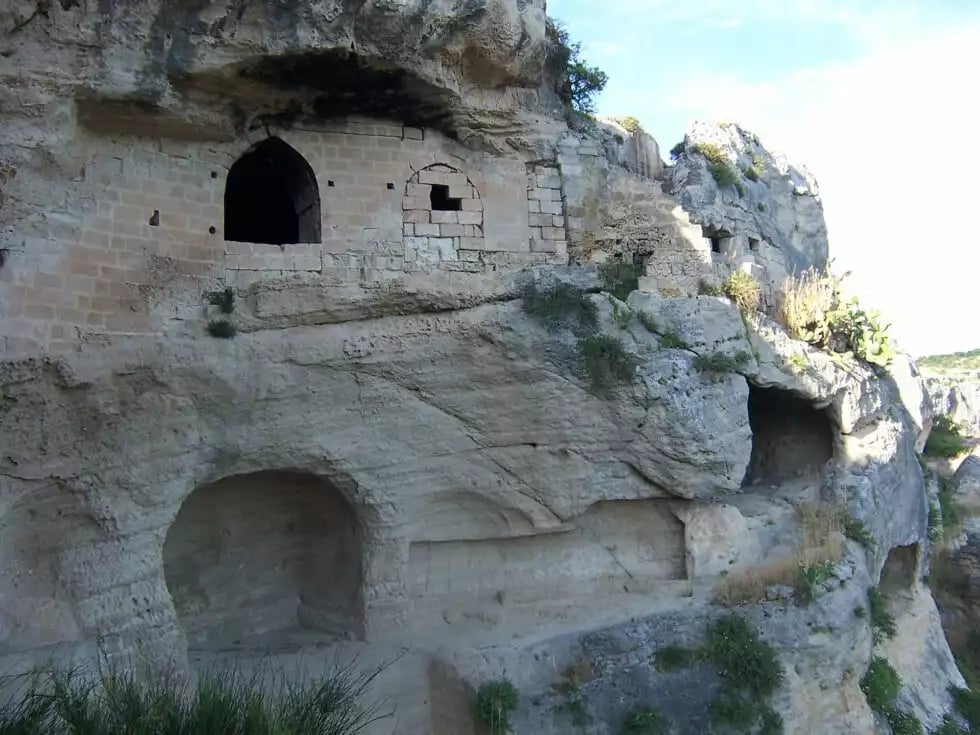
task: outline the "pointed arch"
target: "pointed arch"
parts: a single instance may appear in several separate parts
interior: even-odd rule
[[[224,200],[224,234],[226,240],[280,245],[294,243],[320,243],[321,237],[320,197],[313,169],[302,155],[278,137],[271,137],[254,146],[242,155],[230,169],[226,181]]]

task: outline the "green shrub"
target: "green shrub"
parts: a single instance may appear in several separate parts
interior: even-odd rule
[[[113,672],[97,678],[76,670],[38,672],[26,680],[26,684],[0,713],[0,733],[31,735],[207,735],[238,733],[252,735],[285,735],[292,732],[313,735],[352,735],[363,732],[371,723],[383,718],[378,707],[364,702],[368,687],[382,669],[365,674],[356,672],[351,666],[342,666],[318,683],[295,684],[278,675],[271,682],[254,673],[244,677],[235,672],[205,672],[192,689],[169,679],[143,683],[127,673]]]
[[[766,210],[766,205],[762,202],[758,202],[757,205],[757,210],[760,212],[765,212]]]
[[[923,735],[923,731],[921,723],[913,713],[905,712],[894,707],[891,707],[886,711],[885,716],[892,730],[892,735]]]
[[[724,690],[709,704],[709,712],[714,723],[727,725],[746,733],[755,724],[761,715],[756,703],[742,693],[735,691]]]
[[[765,707],[762,711],[761,716],[761,725],[759,731],[759,735],[782,735],[784,723],[781,715],[776,712],[769,707]]]
[[[598,311],[596,305],[584,291],[570,284],[559,283],[541,291],[535,284],[531,283],[522,290],[522,307],[525,313],[535,318],[552,331],[565,327],[581,333],[595,329],[598,323]]]
[[[730,354],[719,352],[708,355],[699,355],[695,357],[694,362],[695,368],[701,371],[719,373],[733,373],[738,372],[748,364],[751,358],[750,354],[742,349],[734,353]]]
[[[569,110],[579,114],[588,114],[594,112],[595,106],[594,98],[605,86],[608,81],[608,75],[597,67],[589,65],[581,56],[581,43],[571,43],[568,33],[556,19],[548,18],[546,22],[546,36],[551,43],[551,49],[548,60],[548,67],[556,77],[555,91]]]
[[[761,173],[760,169],[754,165],[747,167],[743,169],[743,173],[746,178],[751,181],[756,182],[761,178]]]
[[[888,326],[881,323],[878,312],[862,310],[856,298],[843,300],[840,290],[840,278],[810,270],[798,276],[792,276],[784,283],[779,319],[793,337],[824,348],[833,353],[852,355],[872,365],[888,366],[894,354],[887,331]]]
[[[473,707],[474,717],[479,724],[486,728],[491,735],[505,735],[509,729],[511,713],[517,708],[519,696],[517,690],[509,680],[501,679],[483,684],[477,691]]]
[[[690,349],[689,345],[675,330],[667,329],[658,335],[659,337],[660,347],[667,349]]]
[[[229,321],[225,319],[215,319],[208,322],[207,328],[208,332],[212,337],[226,339],[234,337],[237,333],[236,327]]]
[[[973,732],[980,731],[980,694],[970,689],[951,688],[950,690],[956,711],[966,720]]]
[[[728,686],[744,691],[756,699],[767,697],[776,691],[783,681],[785,671],[771,646],[759,640],[757,635],[743,618],[730,614],[718,620],[709,629],[703,652],[704,658],[717,666],[720,674]]]
[[[863,692],[870,707],[874,710],[883,714],[887,712],[898,695],[901,687],[900,677],[887,660],[881,657],[874,657],[871,662],[867,671],[860,681],[860,687]]]
[[[588,379],[590,392],[596,395],[607,395],[614,384],[632,381],[635,365],[635,358],[626,352],[621,340],[610,335],[599,334],[579,339],[578,348],[584,372]]]
[[[897,631],[894,618],[887,609],[887,602],[877,587],[868,587],[868,600],[873,637],[876,644],[881,642],[886,638],[891,639],[896,635]]]
[[[620,730],[621,735],[669,735],[670,729],[668,724],[661,714],[654,708],[647,708],[635,711],[626,718]]]
[[[699,282],[699,295],[716,296],[714,297],[725,295],[724,289],[722,286],[716,285],[702,278]]]
[[[874,537],[868,530],[864,523],[858,519],[847,517],[843,519],[843,532],[846,538],[850,539],[855,541],[868,551],[873,551],[877,548],[877,543]]]
[[[744,198],[745,194],[745,190],[741,182],[736,179],[734,185],[738,194],[740,198]]]
[[[678,646],[668,646],[658,650],[654,656],[654,665],[657,671],[661,673],[672,673],[687,668],[697,661],[697,652]]]
[[[633,311],[627,306],[622,306],[617,302],[612,302],[612,313],[613,319],[617,326],[622,329],[627,329],[630,325],[635,315]]]
[[[951,539],[959,535],[962,524],[962,514],[958,505],[953,498],[953,493],[948,477],[939,475],[939,488],[938,499],[944,538]]]
[[[969,445],[963,440],[961,428],[947,416],[939,415],[933,421],[933,425],[923,450],[924,455],[934,457],[953,458],[969,450]]]
[[[212,305],[219,306],[221,312],[225,314],[230,314],[234,311],[235,297],[233,288],[227,287],[220,291],[209,292],[206,294],[208,302]]]
[[[928,511],[928,537],[930,541],[934,542],[939,540],[943,534],[943,527],[940,506],[935,503],[930,503]]]
[[[823,592],[823,585],[833,576],[834,564],[829,561],[808,566],[801,566],[799,572],[796,591],[801,604],[808,604],[816,600]]]
[[[657,334],[659,331],[659,326],[654,317],[647,312],[641,310],[635,313],[638,320],[647,331],[653,334]]]
[[[641,127],[639,119],[634,116],[626,116],[618,120],[618,122],[623,129],[630,133],[636,133]]]
[[[755,311],[758,307],[760,297],[761,287],[757,280],[743,270],[736,270],[726,279],[722,287],[726,296],[734,302],[743,313],[750,313]]]
[[[693,146],[693,150],[702,155],[708,163],[708,170],[718,186],[724,188],[738,183],[738,176],[728,157],[721,147],[714,144],[706,143],[698,143]]]
[[[867,614],[867,609],[863,606],[859,605],[854,608],[854,616],[859,619],[864,619]]]
[[[968,735],[968,733],[962,729],[950,715],[945,715],[939,727],[933,731],[932,735]]]
[[[638,288],[638,280],[640,273],[640,267],[630,262],[612,259],[600,264],[598,271],[603,290],[611,294],[621,301],[626,301],[630,293]]]
[[[685,152],[686,148],[686,142],[683,140],[673,146],[670,150],[670,156],[672,160],[676,160]]]

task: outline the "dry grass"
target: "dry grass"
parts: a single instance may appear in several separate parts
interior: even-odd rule
[[[734,302],[743,313],[751,313],[758,309],[761,289],[759,282],[749,274],[741,270],[736,270],[726,280],[723,285],[723,290],[726,296]]]
[[[799,583],[802,569],[829,562],[838,562],[843,557],[844,545],[841,510],[836,506],[826,503],[813,503],[800,506],[796,511],[801,535],[796,550],[782,559],[727,576],[717,588],[715,596],[719,603],[729,606],[754,603],[765,599],[766,589],[775,585],[780,585],[796,587]]]
[[[837,301],[840,279],[832,275],[809,269],[800,274],[788,277],[784,283],[777,318],[794,338],[802,338],[808,326],[822,321],[823,315],[834,307]]]

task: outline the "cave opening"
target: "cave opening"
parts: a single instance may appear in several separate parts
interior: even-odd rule
[[[234,241],[283,245],[293,243],[320,243],[320,197],[314,172],[304,157],[280,138],[271,137],[256,145],[240,157],[230,169],[227,178],[224,199],[224,234],[226,240]]]
[[[183,503],[166,537],[163,552],[165,578],[179,622],[191,651],[209,651],[250,647],[275,649],[363,636],[362,567],[362,530],[354,509],[330,483],[312,475],[282,471],[266,471],[229,477],[196,489]]]
[[[763,388],[749,384],[748,414],[752,437],[750,461],[744,485],[775,484],[802,477],[819,477],[828,461],[833,458],[833,428],[826,409],[818,409],[805,399],[789,391],[777,388]]]
[[[919,549],[917,543],[904,546],[896,546],[889,551],[881,571],[879,587],[883,593],[888,594],[911,589],[914,583],[918,565]]]

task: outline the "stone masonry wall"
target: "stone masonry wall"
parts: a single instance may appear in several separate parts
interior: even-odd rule
[[[317,130],[269,130],[299,152],[313,169],[319,190],[322,242],[280,245],[226,241],[223,236],[225,183],[229,169],[249,147],[268,137],[265,132],[230,142],[203,142],[103,136],[80,130],[69,155],[72,177],[42,179],[22,170],[7,183],[5,194],[31,205],[31,215],[4,228],[0,241],[6,259],[0,270],[0,336],[5,353],[70,351],[99,334],[164,334],[201,311],[203,291],[224,286],[241,287],[259,280],[301,274],[324,278],[348,278],[352,272],[486,271],[564,260],[555,247],[532,250],[524,160],[471,151],[433,131],[363,119],[354,119]],[[432,212],[423,190],[442,177],[455,182],[451,194],[462,195],[461,212]]]

